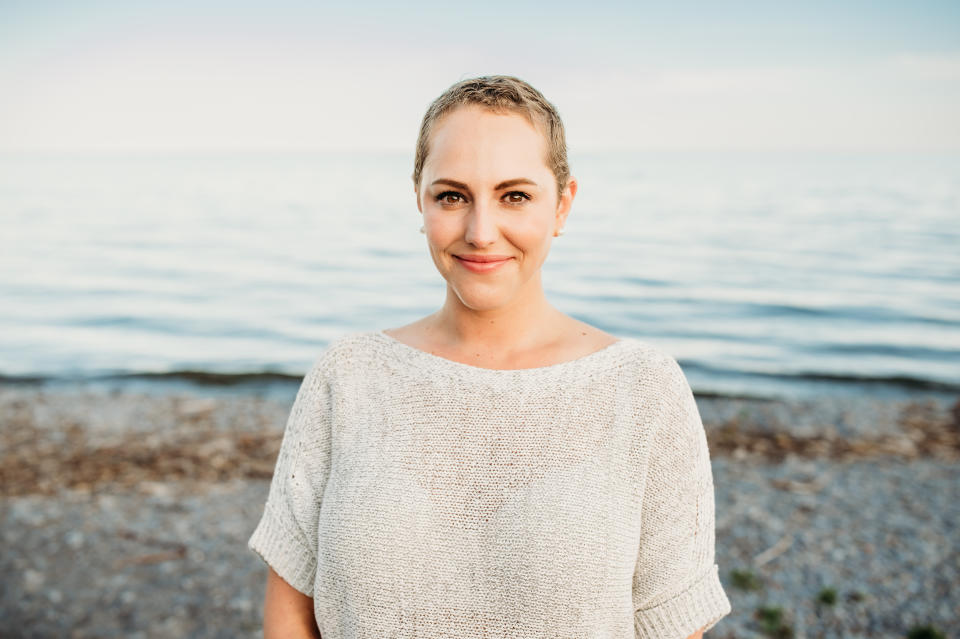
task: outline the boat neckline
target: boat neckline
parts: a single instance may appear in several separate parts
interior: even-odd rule
[[[604,347],[577,358],[546,366],[508,369],[498,369],[476,366],[453,360],[425,351],[405,343],[381,330],[376,330],[372,334],[395,348],[416,358],[423,364],[446,368],[447,370],[471,373],[478,375],[505,376],[515,376],[549,374],[576,368],[583,368],[610,360],[615,355],[621,352],[631,339],[622,337]]]

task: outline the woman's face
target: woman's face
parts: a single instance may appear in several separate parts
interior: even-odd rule
[[[457,108],[444,116],[434,126],[417,196],[431,256],[438,270],[464,305],[475,310],[489,310],[536,297],[525,293],[539,293],[541,267],[547,257],[555,232],[563,227],[576,191],[576,183],[572,177],[558,199],[556,178],[546,163],[547,143],[542,133],[520,114],[492,112],[482,107],[471,105]],[[482,263],[481,258],[495,260]]]

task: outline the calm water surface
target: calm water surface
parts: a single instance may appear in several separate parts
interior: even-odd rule
[[[346,332],[397,326],[436,310],[444,299],[444,284],[428,256],[410,181],[412,159],[408,154],[158,155],[7,155],[0,158],[0,375],[87,379],[109,374],[172,373],[185,370],[232,374],[271,372],[300,376],[326,342]],[[548,297],[564,311],[615,334],[649,340],[677,356],[697,391],[792,396],[823,392],[960,391],[960,155],[672,154],[610,153],[570,157],[581,187],[563,237],[556,238],[543,273]]]

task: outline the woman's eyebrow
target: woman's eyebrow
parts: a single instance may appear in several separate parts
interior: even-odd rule
[[[526,184],[535,186],[538,186],[535,181],[527,178],[514,178],[516,179],[507,180],[500,183],[495,186],[493,190],[499,190],[511,187],[520,184]]]
[[[501,182],[494,187],[494,190],[500,190],[521,184],[528,184],[536,187],[538,186],[536,182],[528,178],[515,178]],[[451,186],[462,190],[469,191],[469,187],[465,184],[451,179],[441,178],[432,182],[430,186],[441,184]]]
[[[431,186],[440,184],[444,184],[452,187],[461,189],[462,190],[469,191],[469,187],[464,183],[449,179],[444,178],[440,178],[432,182]]]

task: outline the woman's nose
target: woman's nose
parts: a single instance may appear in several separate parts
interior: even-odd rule
[[[499,233],[494,209],[486,203],[475,201],[467,216],[467,226],[465,232],[465,241],[473,246],[482,247],[491,244],[496,240]]]

